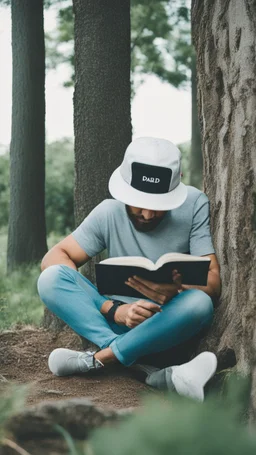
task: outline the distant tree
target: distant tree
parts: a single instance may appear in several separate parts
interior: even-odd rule
[[[12,127],[10,153],[10,209],[8,243],[8,257],[7,261],[8,271],[11,271],[20,265],[39,261],[47,250],[44,202],[44,186],[45,172],[44,168],[45,114],[44,84],[45,80],[45,59],[43,13],[43,0],[13,0],[11,4],[12,20],[12,46],[13,68],[12,109]]]
[[[175,0],[170,4],[169,0],[163,0],[156,2],[152,0],[131,0],[131,75],[132,85],[136,87],[142,82],[145,74],[153,74],[177,87],[188,84],[190,80],[191,58],[192,50],[190,36],[190,24],[189,9],[185,6],[187,2],[183,0]],[[63,7],[59,9],[57,18],[58,22],[57,30],[46,35],[47,67],[53,68],[62,63],[68,63],[74,69],[74,19],[73,8],[71,0],[67,0]],[[74,74],[69,81],[65,82],[66,87],[74,84]]]
[[[75,26],[75,80],[74,105],[75,155],[75,218],[76,224],[80,223],[98,203],[109,196],[108,189],[108,180],[113,170],[120,165],[125,150],[131,139],[130,94],[130,4],[129,0],[110,0],[106,2],[102,0],[88,0],[84,3],[80,0],[74,0]],[[90,261],[86,273],[89,278],[94,281],[94,261]]]
[[[80,0],[74,0],[75,28],[75,81],[74,104],[75,156],[75,190],[74,194],[75,220],[77,226],[88,215],[93,208],[109,195],[108,190],[108,181],[111,173],[121,163],[124,152],[131,140],[130,91],[130,4],[129,0],[107,0],[88,0],[84,2]],[[46,309],[43,325],[59,331],[64,323]],[[82,270],[91,281],[95,282],[95,262],[100,258],[93,258]]]
[[[9,209],[9,154],[8,156],[7,153],[0,156],[0,212],[0,227],[5,227],[8,225]]]
[[[194,51],[191,42],[190,19],[190,9],[186,0],[175,0],[171,2],[167,0],[158,1],[148,0],[131,0],[131,71],[132,93],[134,94],[146,75],[153,74],[163,81],[169,83],[175,87],[187,87],[191,82],[192,90],[192,136],[190,156],[190,179],[189,183],[199,188],[202,188],[202,165],[201,138],[197,112],[196,83],[196,69]],[[62,63],[67,63],[74,67],[74,31],[73,26],[74,18],[71,0],[67,0],[66,5],[58,11],[58,26],[56,31],[46,36],[47,50],[47,67],[53,68]],[[64,86],[71,86],[74,82],[74,74],[72,73],[70,79],[65,82]]]
[[[199,112],[203,128],[204,174],[204,186],[210,200],[212,217],[212,231],[217,255],[221,265],[222,291],[221,304],[216,314],[215,322],[203,347],[215,351],[218,357],[224,359],[226,368],[236,367],[236,371],[250,375],[252,379],[251,402],[251,417],[256,421],[256,238],[256,134],[256,101],[255,82],[256,60],[256,9],[254,0],[228,2],[192,0],[192,18],[194,42],[197,50]]]

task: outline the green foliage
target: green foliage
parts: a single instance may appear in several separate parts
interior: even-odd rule
[[[237,384],[230,385],[227,395],[221,397],[213,396],[202,404],[177,396],[173,394],[164,398],[155,398],[145,403],[143,409],[124,423],[120,424],[118,428],[97,430],[91,439],[89,449],[85,450],[84,454],[103,455],[131,455],[167,455],[171,454],[180,455],[227,455],[241,455],[254,455],[256,450],[256,434],[250,433],[242,421],[243,411],[247,407],[250,387],[249,383],[239,380]]]
[[[73,230],[74,226],[73,190],[74,184],[74,161],[73,142],[67,139],[66,139],[49,144],[46,149],[46,194],[45,199],[46,215],[47,233],[54,232],[64,235]]]
[[[131,7],[131,68],[134,82],[140,83],[143,79],[143,74],[154,74],[164,81],[168,82],[174,86],[179,87],[186,84],[190,79],[190,73],[192,49],[190,35],[189,8],[185,6],[187,3],[180,0],[170,2],[165,0],[160,2],[150,1],[132,0]]]
[[[39,324],[43,313],[43,306],[37,294],[37,290],[36,285],[38,277],[40,273],[40,265],[27,268],[23,268],[16,271],[10,275],[6,275],[6,262],[7,240],[7,234],[1,231],[0,236],[0,249],[1,253],[0,258],[0,331],[11,327],[15,324]]]
[[[153,74],[177,87],[187,84],[190,79],[190,73],[192,49],[190,35],[190,11],[185,0],[175,0],[171,2],[164,0],[156,2],[152,0],[131,0],[131,62],[132,86],[135,87],[143,81],[143,74]],[[58,14],[58,25],[56,31],[46,35],[47,68],[55,68],[62,63],[68,63],[74,68],[74,21],[72,4],[70,0],[64,8],[60,7]],[[74,74],[71,79],[65,83],[66,87],[74,84]]]
[[[26,386],[11,386],[5,387],[4,392],[0,396],[0,445],[2,439],[4,435],[4,426],[7,420],[14,414],[20,411],[24,406],[25,398],[27,390]]]
[[[9,275],[6,274],[7,233],[3,229],[0,232],[0,331],[3,330],[9,329],[16,325],[28,324],[39,325],[43,316],[44,306],[39,297],[37,291],[37,281],[40,274],[40,264],[25,268],[23,267]],[[62,239],[58,234],[52,233],[48,239],[48,246],[51,247]]]
[[[73,144],[71,140],[67,139],[62,139],[61,141],[57,141],[46,146],[46,188],[45,203],[47,231],[49,233],[54,231],[62,235],[73,230],[74,226],[73,201],[74,173],[74,159]],[[7,151],[5,155],[0,156],[0,228],[8,225],[9,199],[9,154]]]
[[[62,435],[66,442],[69,450],[69,454],[72,455],[79,455],[78,451],[77,453],[76,445],[69,433],[62,427],[60,425],[56,425],[53,427],[57,430],[56,431]]]

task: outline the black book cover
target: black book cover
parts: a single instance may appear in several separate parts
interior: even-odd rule
[[[168,262],[158,269],[153,271],[148,270],[141,267],[133,266],[125,266],[109,264],[96,264],[96,275],[97,287],[100,294],[113,295],[121,295],[135,297],[146,298],[142,294],[128,286],[125,283],[129,277],[136,275],[151,281],[159,283],[171,283],[172,277],[172,270],[176,269],[182,274],[182,283],[190,285],[206,286],[210,261],[195,261],[191,262],[185,261]]]

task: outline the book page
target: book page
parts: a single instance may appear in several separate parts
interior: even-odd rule
[[[187,254],[179,253],[167,253],[163,255],[156,261],[155,268],[156,269],[160,268],[163,264],[170,262],[182,261],[186,262],[203,261],[210,261],[210,258],[206,256],[200,257],[202,256],[195,256]]]
[[[146,269],[151,270],[155,269],[155,267],[154,263],[150,260],[146,258],[137,256],[126,256],[122,257],[118,257],[110,258],[104,260],[99,263],[101,264],[105,264],[125,266],[133,266],[142,267]]]

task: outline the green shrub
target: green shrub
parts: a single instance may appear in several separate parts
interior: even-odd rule
[[[89,447],[85,448],[84,454],[103,455],[169,455],[173,454],[178,455],[254,455],[256,451],[256,433],[249,432],[243,421],[244,412],[247,408],[250,387],[248,382],[239,380],[235,382],[233,378],[226,396],[211,396],[203,403],[197,403],[174,394],[160,398],[155,398],[145,403],[144,408],[127,421],[112,429],[106,429],[97,430],[93,435],[89,443]]]
[[[8,276],[6,273],[6,262],[7,240],[7,234],[6,229],[0,231],[0,331],[10,328],[16,324],[32,324],[39,325],[43,316],[44,306],[39,297],[37,291],[37,281],[40,274],[40,264],[27,267],[22,267]],[[50,248],[61,239],[59,235],[52,232],[48,239],[48,244]]]
[[[1,391],[0,400],[0,442],[3,435],[3,427],[5,423],[12,415],[21,410],[24,406],[27,389],[27,387],[23,385],[24,386],[17,386],[11,385],[13,386],[6,386],[3,393]]]
[[[46,165],[45,204],[47,231],[49,234],[53,231],[63,235],[70,232],[74,227],[73,191],[74,183],[74,159],[73,144],[71,140],[67,139],[54,142],[46,146]],[[0,228],[8,225],[9,207],[9,154],[8,152],[0,157]]]
[[[74,210],[73,199],[74,177],[74,160],[73,143],[67,139],[62,139],[64,140],[54,142],[48,145],[46,149],[46,191],[45,198],[47,233],[55,232],[64,235],[68,233],[74,229]]]

